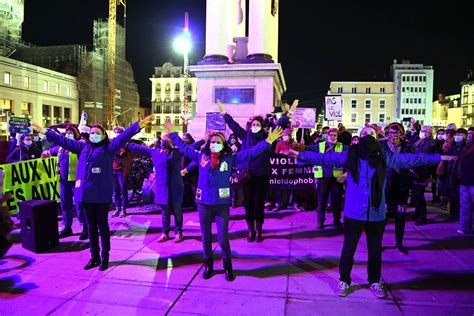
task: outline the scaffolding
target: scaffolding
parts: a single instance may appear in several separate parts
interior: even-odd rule
[[[24,18],[24,0],[0,0],[0,55],[6,56],[13,50],[18,46],[25,46],[21,39],[22,37],[22,25]]]

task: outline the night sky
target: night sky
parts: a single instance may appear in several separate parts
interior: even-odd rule
[[[469,70],[474,70],[474,35],[472,23],[472,10],[462,6],[450,7],[446,5],[422,4],[417,1],[367,2],[323,1],[298,1],[280,0],[280,22],[279,61],[282,65],[288,89],[284,97],[291,102],[295,98],[300,98],[300,105],[321,105],[331,81],[390,81],[390,67],[394,59],[434,66],[435,74],[435,93],[455,94],[460,92],[459,83],[465,79]],[[150,104],[151,86],[149,79],[154,71],[153,67],[160,66],[167,60],[182,66],[182,56],[176,54],[172,47],[173,39],[182,30],[184,13],[188,10],[194,47],[190,59],[190,65],[200,61],[205,54],[205,0],[127,0],[127,59],[133,67],[141,98],[141,104]],[[108,18],[108,0],[83,0],[79,1],[47,0],[41,1],[25,0],[25,20],[23,26],[23,40],[39,46],[77,44],[92,44],[92,20],[98,18]]]

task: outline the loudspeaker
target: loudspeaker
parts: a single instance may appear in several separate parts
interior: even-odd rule
[[[40,253],[58,245],[59,243],[58,225],[57,204],[55,200],[30,200],[19,203],[21,232],[22,247],[36,253]]]

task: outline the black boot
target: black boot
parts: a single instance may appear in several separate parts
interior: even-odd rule
[[[66,227],[61,231],[59,233],[59,238],[65,238],[73,235],[72,228],[70,227]]]
[[[101,261],[99,269],[100,271],[104,271],[108,268],[109,262],[109,255],[107,254],[108,255],[103,255]]]
[[[84,270],[88,270],[98,266],[101,265],[101,262],[100,258],[96,257],[92,257],[89,262],[88,262],[86,266],[84,266]]]
[[[250,242],[254,242],[256,237],[255,227],[254,222],[247,221],[248,231],[247,241]]]
[[[214,272],[213,267],[213,260],[211,259],[204,261],[204,270],[202,275],[203,279],[207,279],[211,278]]]
[[[87,240],[88,238],[88,229],[87,225],[83,225],[83,229],[79,237],[79,240]]]
[[[225,279],[228,281],[234,281],[236,277],[233,271],[232,264],[231,260],[225,260],[223,266],[224,264],[225,275]]]
[[[257,242],[259,243],[263,241],[262,230],[263,232],[263,223],[261,223],[257,222],[257,226],[256,241]]]

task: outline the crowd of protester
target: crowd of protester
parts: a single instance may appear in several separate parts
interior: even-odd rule
[[[198,142],[189,132],[180,136],[171,132],[173,125],[169,122],[164,123],[167,132],[149,147],[129,141],[140,129],[153,121],[151,116],[126,128],[114,127],[112,140],[100,124],[93,125],[89,133],[81,133],[73,126],[68,127],[63,134],[36,125],[32,135],[12,136],[9,142],[1,143],[0,163],[11,163],[54,155],[58,157],[59,177],[63,227],[59,234],[61,238],[71,236],[74,210],[83,229],[78,239],[90,239],[91,258],[83,269],[107,269],[110,249],[110,234],[108,216],[111,204],[115,205],[113,216],[127,217],[128,193],[127,180],[130,176],[133,158],[146,157],[153,161],[154,172],[149,181],[155,204],[161,209],[163,226],[158,242],[164,243],[170,239],[171,220],[174,219],[174,243],[185,241],[183,230],[183,208],[197,209],[201,226],[204,266],[203,278],[210,279],[214,273],[211,240],[211,226],[214,218],[217,226],[217,238],[223,253],[225,276],[228,281],[234,280],[228,230],[230,208],[243,204],[248,231],[246,238],[248,242],[263,242],[265,212],[276,212],[293,207],[297,211],[315,211],[315,229],[327,228],[328,213],[332,213],[332,226],[344,235],[340,264],[340,282],[337,288],[338,295],[345,296],[350,292],[352,260],[361,234],[365,230],[368,242],[368,276],[372,291],[378,297],[385,297],[386,290],[381,282],[382,256],[382,238],[387,220],[392,217],[395,222],[396,247],[401,254],[409,254],[403,243],[408,208],[414,207],[413,219],[416,225],[426,225],[429,221],[425,190],[430,187],[432,202],[450,214],[447,220],[459,222],[458,234],[473,235],[474,173],[470,170],[474,164],[473,128],[457,128],[454,124],[435,130],[430,126],[411,121],[407,128],[396,122],[384,126],[365,124],[356,135],[348,131],[341,123],[336,127],[318,125],[313,133],[308,129],[294,129],[291,124],[298,102],[277,118],[275,113],[251,117],[243,127],[227,113],[223,105],[218,102],[219,109],[231,133],[227,136],[221,132],[209,131]],[[298,162],[314,165],[315,186],[304,190],[287,190],[271,189],[269,183],[271,154],[285,155],[296,158]]]

